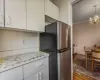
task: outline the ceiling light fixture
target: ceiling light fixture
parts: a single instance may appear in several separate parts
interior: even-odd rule
[[[95,14],[93,18],[89,18],[91,19],[89,21],[91,22],[89,23],[96,24],[100,23],[100,18],[97,14],[97,10],[96,12],[97,8],[97,5],[93,6],[95,9]]]

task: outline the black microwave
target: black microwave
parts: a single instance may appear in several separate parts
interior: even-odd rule
[[[43,32],[45,33],[40,33],[40,51],[48,52],[52,52],[57,51],[57,36],[55,34],[49,33]]]

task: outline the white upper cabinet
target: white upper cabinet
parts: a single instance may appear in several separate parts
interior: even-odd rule
[[[52,13],[53,9],[53,3],[49,0],[45,0],[45,15],[46,15],[53,18],[53,11]]]
[[[52,7],[53,11],[52,10],[53,14],[54,19],[59,20],[59,8],[55,5],[53,3],[53,9]]]
[[[12,69],[2,73],[0,73],[0,80],[23,80],[23,78],[22,67],[17,67],[19,68]]]
[[[28,30],[37,31],[44,32],[45,24],[45,19],[44,6],[44,0],[26,0],[27,6],[27,28]]]
[[[45,0],[45,15],[46,15],[56,20],[59,20],[59,8],[49,0]]]
[[[25,0],[5,0],[5,27],[14,28],[22,29],[26,29],[26,5]],[[35,0],[33,0],[33,1],[34,1]]]
[[[44,32],[45,28],[45,4],[44,5],[45,1],[43,0],[7,0],[3,1],[5,0],[0,0],[0,27],[4,27],[5,25],[5,29],[7,26],[7,28],[22,29],[29,30],[33,31]]]
[[[0,27],[4,27],[4,0],[0,0]]]

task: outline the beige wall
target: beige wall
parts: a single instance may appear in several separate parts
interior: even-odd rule
[[[96,25],[95,24],[91,24],[88,22],[82,22],[84,23],[80,23],[74,24],[73,29],[73,37],[74,35],[73,40],[74,44],[76,44],[75,52],[79,53],[80,54],[84,54],[84,46],[90,47],[94,45],[95,44],[100,45],[100,24]]]
[[[0,57],[12,56],[13,55],[25,53],[34,51],[38,51],[39,49],[39,37],[38,33],[25,32],[15,31],[4,30],[0,30]]]

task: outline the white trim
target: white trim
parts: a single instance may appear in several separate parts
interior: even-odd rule
[[[61,37],[60,32],[60,24],[61,23],[57,22],[57,49],[60,49],[61,42],[60,41]],[[57,54],[58,60],[58,80],[60,80],[60,74],[61,76],[60,71],[60,54],[59,53]]]
[[[77,24],[87,22],[89,22],[89,20],[84,20],[86,21],[82,21],[74,23],[72,24]]]

